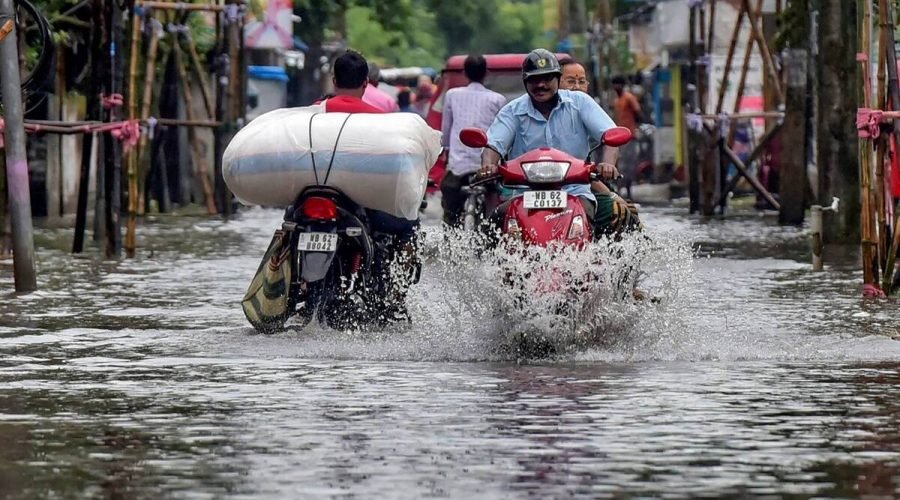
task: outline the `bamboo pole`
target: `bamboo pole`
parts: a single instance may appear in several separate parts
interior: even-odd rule
[[[225,11],[226,7],[222,5],[212,4],[199,4],[180,2],[173,2],[151,1],[137,0],[134,5],[150,9],[182,11],[196,11],[219,12]]]
[[[715,40],[716,12],[716,0],[709,0],[710,6],[710,17],[708,25],[708,31],[706,51],[707,54],[712,54],[713,52]]]
[[[883,35],[882,44],[884,48],[885,62],[884,66],[886,66],[892,113],[885,113],[886,115],[890,114],[894,121],[894,134],[898,139],[897,143],[900,144],[900,130],[898,130],[898,121],[900,105],[900,90],[897,71],[897,64],[895,48],[893,12],[887,0],[879,0],[879,10],[881,22],[881,31]],[[887,293],[892,287],[892,278],[897,250],[900,243],[900,229],[898,225],[900,218],[894,222],[892,242],[888,251],[882,279],[883,288]],[[879,188],[884,190],[884,185]]]
[[[877,285],[878,280],[877,253],[878,242],[875,230],[871,190],[871,163],[870,144],[865,140],[859,150],[860,189],[861,207],[860,219],[862,242],[864,283],[868,285]],[[864,107],[869,108],[871,104],[871,94],[869,84],[869,73],[868,52],[864,58],[859,58],[861,69],[862,99]],[[868,20],[870,16],[870,10],[866,6],[870,2],[861,2],[858,8],[862,11],[860,17],[860,47],[869,47],[869,39]]]
[[[136,243],[137,209],[138,195],[138,161],[140,153],[140,148],[127,153],[128,204],[128,219],[126,225],[125,250],[127,259],[135,257]],[[140,46],[141,30],[141,18],[132,8],[132,25],[129,70],[129,76],[127,92],[128,98],[128,116],[130,120],[136,119],[138,111],[137,104],[137,88],[138,54]]]
[[[207,113],[207,117],[212,120],[215,116],[215,110],[212,98],[209,91],[209,81],[205,73],[193,40],[188,32],[184,36],[189,53],[192,66],[200,82],[200,87]]]
[[[758,23],[761,11],[762,4],[758,1],[758,9],[755,11],[750,11],[749,6],[749,0],[742,0],[747,12],[748,18],[750,22],[751,32],[756,39],[763,57],[764,65],[767,72],[772,81],[776,95],[778,98],[779,103],[784,103],[784,93],[781,87],[780,81],[775,71],[775,67],[770,50]]]
[[[728,88],[729,79],[737,43],[740,37],[741,28],[743,24],[743,20],[746,13],[743,2],[739,9],[737,20],[734,27],[729,45],[723,76],[719,89],[718,101],[715,112],[717,114],[721,113],[724,103],[724,98]]]
[[[147,62],[144,78],[144,91],[140,118],[141,122],[149,126],[149,122],[154,102],[158,102],[159,98],[156,67],[158,61],[162,61],[164,66],[167,63],[172,44],[163,44],[163,38],[167,35],[160,20],[153,18],[151,28],[156,36],[156,47],[150,46],[152,50],[148,50]],[[153,152],[148,133],[141,136],[140,155],[137,174],[138,182],[138,193],[136,209],[138,216],[144,215],[146,207],[145,201],[146,195],[146,177],[151,168]],[[153,125],[160,125],[161,120],[157,119]]]
[[[25,119],[26,128],[29,132],[38,133],[49,132],[47,133],[69,134],[94,133],[93,127],[106,124],[105,122],[93,120],[71,121]],[[188,126],[206,128],[214,128],[222,125],[223,122],[207,120],[186,120],[170,118],[158,118],[154,120],[158,126]],[[148,124],[149,120],[138,120],[144,125]]]
[[[733,107],[733,113],[737,114],[740,110],[740,106],[746,85],[746,81],[749,69],[750,61],[754,45],[757,41],[757,31],[751,27],[751,30],[745,50],[741,73]],[[755,10],[750,12],[750,6],[748,0],[742,1],[742,9],[746,9],[747,16],[751,24],[755,22],[756,17],[760,14],[762,8],[763,0],[757,0]],[[729,146],[733,143],[736,132],[735,122],[730,123],[726,142]],[[763,50],[760,44],[760,53]],[[782,97],[780,102],[784,102]]]
[[[197,169],[197,175],[200,179],[207,209],[210,215],[217,213],[213,190],[209,176],[208,166],[204,155],[200,147],[200,143],[197,137],[195,128],[189,127],[188,132],[194,159]],[[179,75],[179,84],[182,91],[186,113],[189,120],[194,120],[193,97],[181,51],[177,46],[174,49],[175,64]]]

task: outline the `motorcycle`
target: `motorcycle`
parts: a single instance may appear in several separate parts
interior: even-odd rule
[[[282,229],[290,238],[290,262],[292,269],[288,300],[290,315],[296,315],[304,325],[316,315],[322,324],[337,329],[356,328],[369,325],[381,326],[394,321],[406,319],[405,298],[407,287],[418,282],[422,266],[416,261],[405,267],[400,261],[411,256],[397,254],[394,235],[373,231],[365,209],[353,202],[339,190],[331,187],[316,186],[305,189],[294,204],[286,210]]]
[[[500,181],[505,188],[523,191],[511,201],[500,228],[501,233],[511,238],[523,241],[526,245],[550,246],[556,244],[582,246],[592,241],[593,233],[589,219],[578,197],[564,192],[561,187],[571,184],[587,184],[600,178],[596,165],[590,162],[589,158],[594,151],[604,145],[619,147],[630,141],[632,137],[631,131],[623,127],[614,127],[605,132],[599,144],[590,151],[586,159],[582,161],[562,151],[546,147],[530,151],[512,160],[502,161],[497,175],[470,184],[469,193],[483,184]],[[460,139],[467,147],[482,148],[487,146],[487,135],[482,129],[467,128],[460,131]]]
[[[565,325],[565,329],[574,331],[579,326],[581,314],[589,313],[591,305],[585,301],[590,284],[596,280],[595,270],[556,264],[554,259],[528,250],[541,247],[550,249],[554,256],[560,251],[580,251],[588,247],[593,240],[591,221],[578,197],[567,193],[562,187],[571,184],[587,184],[601,178],[597,166],[589,160],[595,150],[604,145],[616,147],[626,144],[632,137],[631,130],[615,126],[603,135],[599,144],[589,152],[585,160],[578,159],[562,151],[546,147],[529,151],[516,158],[501,162],[497,175],[470,183],[470,200],[477,203],[479,196],[483,196],[483,184],[499,182],[502,187],[520,192],[510,201],[497,229],[511,252],[536,261],[524,274],[514,263],[504,271],[504,281],[515,293],[515,310],[532,310],[526,305],[536,297]],[[531,335],[518,334],[511,343],[518,354],[544,356],[556,351],[554,341],[543,334]],[[468,128],[460,132],[461,143],[473,148],[487,147],[487,135],[482,129]],[[558,323],[551,330],[558,331],[563,325]]]

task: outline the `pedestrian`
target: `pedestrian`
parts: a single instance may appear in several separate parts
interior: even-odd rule
[[[413,104],[415,110],[424,118],[426,118],[430,102],[437,90],[437,86],[433,82],[432,78],[428,75],[423,74],[418,77],[417,82],[415,103]]]
[[[618,75],[613,77],[611,81],[613,88],[617,95],[614,105],[615,119],[618,125],[625,127],[635,133],[639,123],[645,122],[640,104],[636,96],[627,90],[625,77]],[[631,199],[631,187],[636,175],[638,150],[637,140],[634,140],[619,149],[620,161],[627,198]]]
[[[481,165],[481,154],[479,150],[467,147],[459,140],[459,132],[464,128],[473,127],[485,130],[490,127],[500,109],[506,104],[506,98],[502,95],[486,88],[483,84],[487,71],[487,64],[483,55],[469,54],[464,63],[464,72],[469,82],[467,86],[451,89],[445,94],[442,124],[442,141],[447,157],[448,169],[441,183],[443,219],[448,226],[459,226],[466,196],[462,191],[463,186],[468,185],[471,175],[478,171]]]
[[[395,99],[378,87],[380,75],[380,69],[376,63],[372,62],[368,62],[368,82],[362,99],[367,103],[386,112],[394,112],[399,111],[399,107]]]

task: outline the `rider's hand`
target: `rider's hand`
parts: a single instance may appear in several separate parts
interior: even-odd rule
[[[477,172],[476,177],[481,178],[486,178],[496,174],[498,170],[497,164],[486,164],[481,167],[481,169]]]
[[[607,163],[599,163],[596,168],[597,172],[603,180],[614,180],[619,178],[620,174],[618,170],[614,165]]]

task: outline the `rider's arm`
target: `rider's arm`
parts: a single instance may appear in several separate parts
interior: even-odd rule
[[[512,145],[514,140],[517,127],[516,119],[511,107],[508,103],[499,112],[487,132],[488,138],[488,147],[484,148],[482,155],[482,166],[481,175],[487,175],[492,172],[500,160],[502,156],[499,152],[508,152]]]
[[[482,170],[481,175],[489,175],[493,170],[498,164],[502,156],[496,151],[489,147],[485,147],[487,148],[483,148],[481,160]],[[486,172],[489,168],[491,172]]]

